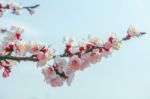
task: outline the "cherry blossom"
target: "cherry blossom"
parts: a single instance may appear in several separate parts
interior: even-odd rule
[[[99,37],[98,37],[95,35],[89,35],[89,39],[90,43],[91,43],[95,45],[101,45],[102,43],[102,42]]]
[[[96,50],[94,50],[91,52],[87,53],[88,55],[88,61],[92,63],[94,63],[99,62],[102,58],[102,53],[99,52],[97,48]]]
[[[136,28],[135,26],[129,26],[128,30],[127,31],[129,37],[135,36],[139,33]]]
[[[27,43],[23,42],[17,42],[15,45],[16,49],[16,53],[22,56],[23,55],[25,55],[27,51]]]
[[[120,48],[121,44],[121,42],[119,38],[114,34],[112,34],[111,36],[110,34],[109,41],[110,42],[113,49],[118,50]]]
[[[105,42],[100,39],[96,36],[95,35],[91,35],[85,40],[78,42],[77,43],[73,37],[65,37],[63,41],[64,41],[65,46],[64,53],[57,55],[55,54],[56,50],[46,43],[35,41],[26,42],[22,41],[22,33],[25,31],[20,27],[16,26],[12,26],[10,29],[2,28],[0,28],[0,33],[5,36],[3,36],[2,41],[0,45],[1,48],[0,53],[0,70],[3,70],[2,77],[7,78],[10,74],[10,73],[17,63],[21,61],[32,61],[37,63],[37,67],[40,68],[45,79],[44,81],[54,87],[58,87],[64,85],[64,82],[65,83],[70,86],[74,78],[76,72],[78,71],[82,71],[84,70],[92,64],[94,64],[101,61],[104,57],[106,58],[111,55],[114,50],[118,50],[121,46],[121,43],[130,39],[133,37],[137,37],[142,35],[146,33],[144,32],[138,32],[135,27],[131,26],[128,28],[127,32],[127,36],[123,37],[125,38],[120,39],[115,35],[117,34],[111,34]]]
[[[3,16],[6,11],[10,11],[13,13],[11,14],[20,15],[22,9],[23,10],[24,9],[28,11],[30,15],[34,14],[35,13],[34,9],[38,7],[40,5],[30,6],[23,6],[15,2],[9,1],[11,2],[4,2],[0,1],[0,17]]]
[[[50,85],[54,87],[63,85],[63,81],[64,79],[58,75],[55,73],[57,72],[55,72],[53,67],[46,67],[42,69],[42,73],[43,73],[45,77],[45,81],[49,84],[52,84]]]
[[[69,61],[68,66],[74,71],[80,69],[80,68],[82,64],[82,61],[78,56],[74,56],[70,58]]]

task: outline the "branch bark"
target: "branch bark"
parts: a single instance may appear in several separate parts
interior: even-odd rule
[[[8,58],[8,60],[21,61],[31,61],[35,62],[38,61],[36,58],[32,57],[24,57],[10,56],[6,55],[4,56],[0,56],[0,61],[3,60],[7,60]]]

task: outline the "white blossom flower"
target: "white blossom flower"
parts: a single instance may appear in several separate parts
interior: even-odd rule
[[[15,9],[18,10],[22,9],[22,6],[15,2],[8,2],[9,5],[11,9]]]
[[[117,36],[116,34],[111,34],[109,37],[109,42],[110,42],[113,49],[118,50],[119,49],[121,45],[121,41],[120,40]]]
[[[36,41],[37,42],[34,41],[32,41],[28,43],[28,46],[30,53],[34,53],[35,54],[39,52],[45,45],[41,43]]]
[[[55,50],[51,48],[50,47],[46,53],[45,52],[47,60],[49,60],[53,59],[54,53],[55,55]]]
[[[17,32],[22,33],[24,31],[21,27],[17,26],[12,26],[11,29],[12,34],[13,33]]]
[[[97,45],[101,45],[102,43],[102,42],[99,37],[98,37],[94,35],[89,35],[89,41],[93,44]]]
[[[130,37],[139,36],[140,35],[140,31],[139,33],[137,29],[135,26],[129,26],[128,30],[127,31],[129,37],[132,36]]]
[[[66,37],[66,35],[63,39],[63,42],[67,44],[71,44],[75,42],[75,39],[72,37]]]
[[[118,50],[119,49],[121,45],[121,41],[120,41],[116,39],[117,40],[113,42],[112,47],[113,49]]]
[[[15,48],[16,46],[16,50],[19,55],[24,55],[27,51],[27,44],[24,42],[17,42]]]

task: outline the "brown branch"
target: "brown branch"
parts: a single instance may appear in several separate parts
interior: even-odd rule
[[[3,55],[1,56],[0,57],[0,61],[3,60],[8,60],[21,61],[30,61],[37,62],[38,60],[33,56],[35,55],[33,55],[29,57],[22,57],[7,55]],[[64,54],[57,55],[53,56],[53,58],[58,57],[56,56],[65,57],[72,57],[74,55],[79,55],[83,52],[78,52],[68,55],[64,53]],[[95,47],[85,50],[85,53],[88,53],[94,50],[95,49],[103,48],[105,47],[101,47],[95,46]]]
[[[5,56],[0,56],[0,61],[3,60],[8,60],[21,61],[30,61],[37,62],[38,61],[35,56],[36,55],[33,55],[29,57],[22,57],[7,55],[3,55]],[[66,55],[66,52],[63,54],[53,56],[53,59],[58,56],[63,57],[72,57],[74,55],[80,55],[83,53],[81,52],[76,52],[68,55],[67,53]],[[91,52],[95,49],[97,49],[101,48],[106,49],[102,46],[95,46],[92,48],[86,49],[84,53],[84,54],[87,53]],[[127,35],[126,37],[122,38],[121,42],[122,41],[126,41],[130,39]],[[147,34],[144,32],[140,32],[140,36],[141,35]]]
[[[38,61],[36,58],[32,57],[23,57],[11,56],[5,55],[7,56],[0,56],[0,61],[3,60],[7,60],[8,58],[8,60],[21,61],[31,61],[35,62]]]
[[[34,9],[40,6],[40,4],[37,4],[33,6],[23,6],[22,9],[28,9],[26,10],[30,9]],[[9,9],[9,7],[7,6],[3,7],[1,8],[3,9]]]
[[[24,6],[23,9],[32,9],[36,8],[40,6],[40,4],[36,4],[38,5],[30,6]]]

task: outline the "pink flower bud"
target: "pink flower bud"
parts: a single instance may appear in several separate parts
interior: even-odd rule
[[[79,49],[81,53],[84,49],[85,51],[85,48],[81,46]]]
[[[109,38],[109,42],[112,43],[113,41],[113,37],[111,35]]]
[[[108,53],[111,47],[111,44],[110,43],[106,43],[104,46],[105,51],[108,51]]]
[[[5,69],[3,73],[3,77],[6,78],[9,76],[10,70],[9,69]]]
[[[70,49],[71,47],[70,43],[69,45],[68,43],[66,46],[66,49]]]
[[[21,35],[20,33],[16,33],[15,36],[15,37],[17,40],[20,39]]]

